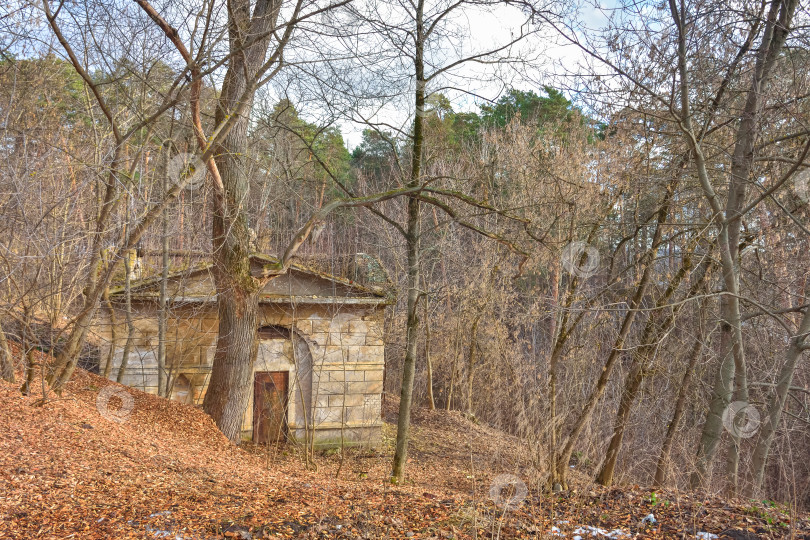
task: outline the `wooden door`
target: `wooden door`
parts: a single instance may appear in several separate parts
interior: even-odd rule
[[[275,372],[255,372],[254,377],[253,437],[254,442],[262,444],[275,443],[284,441],[286,428],[287,393],[288,389],[288,371],[279,371]]]

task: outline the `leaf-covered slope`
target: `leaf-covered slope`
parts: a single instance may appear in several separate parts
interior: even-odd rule
[[[523,442],[471,421],[456,413],[420,410],[415,412],[413,450],[407,485],[391,486],[387,481],[391,440],[380,452],[352,451],[344,455],[316,456],[317,470],[306,470],[293,447],[240,449],[228,443],[207,415],[198,409],[125,388],[86,372],[79,372],[62,395],[40,404],[41,395],[21,396],[16,386],[0,381],[0,538],[446,538],[574,538],[616,532],[632,537],[668,538],[695,537],[695,532],[723,533],[732,538],[779,538],[793,530],[810,535],[810,522],[785,508],[750,502],[729,503],[720,499],[701,499],[673,492],[655,493],[636,487],[602,490],[580,484],[578,492],[552,495],[542,491]],[[524,480],[528,490],[524,500],[511,509],[492,504],[492,484],[506,472]],[[101,415],[97,403],[99,393],[124,390],[132,396],[132,411],[119,423]],[[385,419],[394,420],[397,402],[389,399]],[[653,513],[656,523],[641,523],[644,516]],[[120,403],[113,397],[108,404],[113,413]]]

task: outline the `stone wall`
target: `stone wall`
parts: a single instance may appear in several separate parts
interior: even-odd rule
[[[292,340],[261,340],[254,371],[289,371],[290,386],[287,419],[290,437],[302,441],[306,440],[306,426],[312,428],[317,446],[354,445],[375,445],[380,442],[381,406],[384,360],[383,309],[351,305],[327,304],[296,306],[267,304],[260,307],[260,326],[278,326],[292,330]],[[173,307],[168,322],[167,363],[173,376],[183,374],[190,380],[193,403],[201,404],[207,385],[214,354],[217,328],[216,306],[207,304]],[[135,334],[124,383],[150,393],[157,394],[158,317],[155,302],[133,303]],[[102,347],[100,373],[104,373],[107,355],[111,346],[115,352],[109,376],[114,381],[119,370],[126,334],[124,311],[116,307],[116,341],[113,345],[109,311],[103,310],[93,331]],[[243,438],[252,437],[253,391],[243,422]]]
[[[321,445],[364,444],[377,445],[380,441],[382,384],[384,363],[383,310],[340,310],[328,317],[312,314],[305,319],[296,319],[296,328],[307,337],[313,360],[312,393],[316,439]]]

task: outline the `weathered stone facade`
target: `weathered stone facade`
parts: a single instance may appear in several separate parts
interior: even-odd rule
[[[258,335],[259,347],[253,373],[288,373],[289,386],[286,390],[285,420],[287,437],[295,441],[306,441],[308,428],[317,446],[377,444],[380,438],[384,353],[383,318],[388,299],[382,292],[345,280],[295,266],[285,274],[270,281],[261,295]],[[171,276],[166,344],[166,366],[172,398],[201,405],[207,387],[214,355],[218,324],[211,273],[206,268]],[[132,286],[132,320],[135,331],[123,383],[150,393],[158,392],[158,283],[155,279]],[[104,308],[93,330],[102,346],[100,372],[115,380],[120,369],[127,332],[122,291],[111,294],[112,312]],[[255,413],[253,392],[243,422],[243,438],[252,438]],[[112,362],[108,370],[106,364],[111,354]],[[256,265],[259,272],[264,257]]]

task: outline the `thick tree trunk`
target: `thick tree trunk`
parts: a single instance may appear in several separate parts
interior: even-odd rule
[[[204,410],[213,418],[219,428],[231,441],[238,442],[240,438],[243,418],[249,401],[253,366],[257,349],[256,335],[258,306],[258,293],[247,293],[235,288],[220,290],[218,296],[219,333],[210,380],[203,403]],[[222,276],[218,280],[218,289],[223,280]]]
[[[249,235],[244,204],[248,189],[243,156],[246,151],[247,117],[239,120],[223,142],[216,159],[225,192],[224,197],[220,194],[216,195],[213,222],[213,241],[214,277],[216,282],[219,328],[210,381],[203,402],[203,408],[214,420],[221,431],[232,441],[239,442],[243,416],[248,405],[252,371],[257,348],[256,335],[258,312],[258,282],[250,273]],[[238,73],[232,77],[239,77],[239,68],[230,68]],[[223,100],[231,94],[223,92]]]
[[[248,405],[257,346],[256,336],[260,282],[250,273],[250,237],[245,206],[249,192],[246,164],[248,122],[255,92],[255,79],[265,60],[271,35],[269,31],[275,26],[279,3],[263,0],[257,1],[253,14],[250,0],[237,0],[230,3],[228,12],[230,45],[233,55],[230,59],[215,117],[217,127],[232,120],[232,128],[215,148],[214,156],[222,187],[214,190],[212,240],[215,284],[217,288],[219,328],[210,381],[203,403],[204,410],[212,417],[219,428],[231,441],[239,442],[243,417]]]
[[[721,360],[712,390],[712,396],[698,447],[696,469],[690,476],[690,489],[697,489],[705,484],[710,472],[709,467],[721,439],[722,431],[722,415],[731,400],[735,367],[734,359],[727,342],[730,338],[725,323],[721,323],[720,340],[720,350],[727,352]]]

